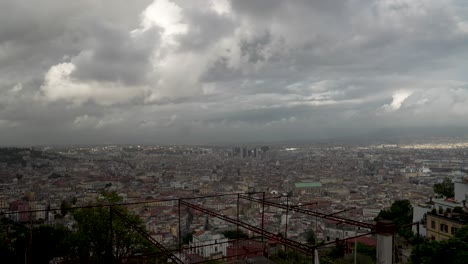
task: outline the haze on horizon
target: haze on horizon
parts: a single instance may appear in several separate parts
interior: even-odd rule
[[[446,131],[453,134],[468,135],[468,2],[461,0],[230,0],[104,0],[100,1],[26,0],[7,0],[0,3],[0,145],[128,143],[162,143],[175,144],[296,140],[312,140],[373,134],[401,129],[412,131]]]

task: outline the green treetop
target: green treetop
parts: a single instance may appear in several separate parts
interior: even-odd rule
[[[442,182],[443,183],[438,183],[433,185],[433,189],[435,193],[442,195],[448,198],[450,198],[454,197],[454,185],[452,181],[447,177],[446,176]]]

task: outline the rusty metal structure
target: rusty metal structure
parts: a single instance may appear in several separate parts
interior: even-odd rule
[[[363,236],[367,236],[375,233],[375,225],[337,216],[337,214],[348,210],[330,214],[326,214],[313,210],[302,208],[296,205],[292,205],[273,202],[266,198],[264,192],[257,192],[253,193],[218,194],[203,196],[182,198],[176,199],[178,206],[179,219],[178,227],[178,249],[171,251],[166,248],[148,235],[144,230],[138,230],[138,232],[156,247],[174,263],[185,263],[175,255],[183,250],[189,249],[181,246],[181,208],[186,207],[200,212],[208,216],[217,218],[236,226],[238,231],[241,228],[248,230],[258,235],[262,240],[267,239],[272,242],[278,243],[292,250],[300,252],[313,258],[317,248],[321,247],[325,247]],[[264,219],[265,206],[273,207],[287,211],[291,211],[328,220],[335,221],[341,224],[346,224],[371,230],[367,233],[319,245],[310,245],[289,239],[288,238],[265,230]],[[214,198],[219,197],[232,196],[237,195],[237,218],[227,216],[217,211],[206,208],[199,204],[191,201],[197,199]],[[259,227],[250,224],[239,219],[239,204],[241,200],[244,200],[260,204],[262,211],[260,225]],[[189,262],[192,263],[203,263],[201,262]],[[241,257],[241,254],[234,257]]]
[[[301,205],[291,205],[287,203],[274,202],[270,199],[265,197],[265,192],[253,192],[251,193],[217,194],[211,195],[159,200],[149,200],[141,202],[137,202],[90,206],[80,206],[69,208],[69,210],[82,208],[103,207],[108,207],[111,221],[110,228],[110,232],[112,235],[112,221],[113,217],[117,217],[123,220],[128,226],[136,231],[159,250],[158,254],[162,254],[172,263],[185,263],[180,257],[184,250],[192,249],[195,247],[183,247],[181,241],[182,234],[181,219],[181,207],[189,208],[211,217],[218,218],[237,227],[237,233],[242,228],[256,234],[262,242],[266,239],[271,242],[278,243],[291,250],[297,251],[314,259],[317,249],[346,241],[355,239],[362,236],[367,236],[381,232],[379,225],[361,222],[355,220],[337,216],[338,214],[351,209],[347,209],[334,213],[328,214],[305,208],[301,208]],[[367,229],[369,232],[351,237],[320,244],[311,245],[296,241],[270,231],[265,230],[265,206],[276,208],[290,212],[295,212],[322,219],[334,221],[339,224],[344,224]],[[127,206],[159,203],[162,202],[173,202],[177,204],[178,216],[178,227],[177,248],[170,249],[155,239],[145,230],[134,223],[118,210],[113,210],[113,206]],[[237,214],[235,218],[223,214],[219,212],[205,207],[194,201],[200,199],[223,197],[231,196],[237,199]],[[239,211],[240,201],[247,201],[258,204],[261,208],[261,213],[260,226],[255,226],[239,219]],[[229,256],[237,258],[242,257],[242,253]],[[266,254],[264,246],[262,249],[255,252]],[[238,238],[233,242],[238,245],[241,240]],[[40,211],[42,210],[32,210],[27,212],[31,213]],[[219,242],[212,245],[227,243],[225,242]],[[48,209],[49,211],[60,210],[61,209]],[[189,263],[201,263],[206,261],[192,262]],[[3,212],[0,214],[9,214],[9,212]],[[317,204],[315,203],[309,203],[303,205]],[[386,233],[390,232],[385,228]],[[395,229],[390,231],[394,233]]]

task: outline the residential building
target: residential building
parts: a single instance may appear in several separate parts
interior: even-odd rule
[[[212,259],[218,259],[227,255],[228,239],[223,236],[224,235],[218,234],[214,234],[209,231],[199,231],[193,235],[193,241],[189,244],[191,253],[196,254],[205,258]]]
[[[468,223],[468,221],[459,217],[452,213],[447,213],[447,211],[443,214],[439,214],[433,211],[426,214],[426,218],[427,222],[427,238],[432,240],[439,241],[451,238],[456,232],[460,228]]]

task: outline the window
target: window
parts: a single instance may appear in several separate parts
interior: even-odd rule
[[[456,227],[451,227],[451,234],[455,234],[457,232],[458,228]]]
[[[435,236],[431,236],[431,240],[435,241],[436,240]]]
[[[217,252],[218,250],[216,245],[214,251]]]
[[[445,224],[440,224],[440,231],[447,233],[448,233],[448,226]]]
[[[433,229],[437,228],[436,227],[435,221],[431,221],[431,228]]]

